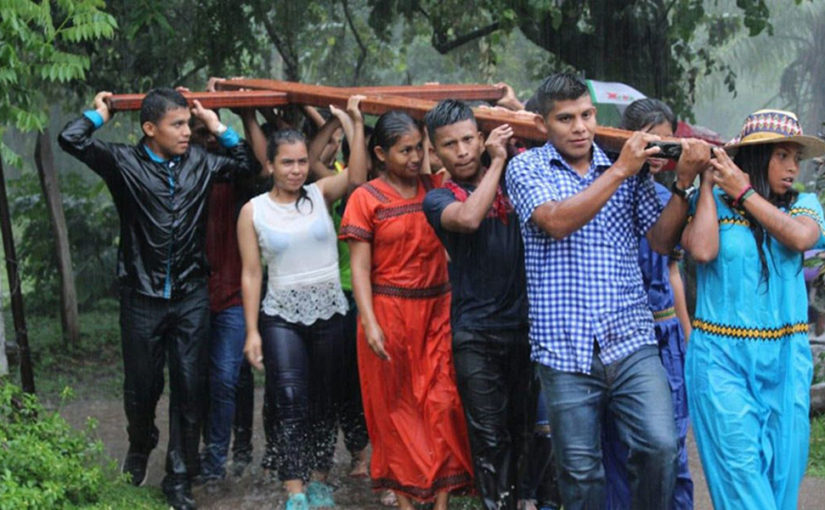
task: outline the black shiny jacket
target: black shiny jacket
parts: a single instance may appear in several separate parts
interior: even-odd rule
[[[227,149],[227,157],[210,154],[200,147],[192,146],[173,164],[155,162],[140,143],[134,146],[104,142],[91,137],[96,127],[88,118],[82,116],[67,124],[57,139],[61,148],[87,165],[104,179],[113,197],[120,219],[120,243],[118,255],[117,276],[120,284],[148,296],[171,299],[182,297],[206,282],[209,271],[204,249],[207,198],[213,178],[225,174],[236,176],[256,174],[259,166],[249,146],[243,140],[234,147]]]

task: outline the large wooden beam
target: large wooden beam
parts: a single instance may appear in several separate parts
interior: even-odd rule
[[[380,95],[396,95],[413,98],[437,101],[445,99],[459,99],[467,101],[497,101],[505,96],[505,89],[491,85],[473,84],[427,84],[423,85],[350,87],[340,89],[349,94]]]
[[[286,93],[290,103],[296,103],[322,107],[333,105],[343,108],[346,104],[351,89],[264,79],[234,79],[217,83],[219,89],[227,90],[243,88],[247,89],[280,91]],[[516,137],[543,142],[547,137],[536,127],[533,115],[496,109],[475,108],[474,113],[481,129],[487,132],[504,123],[510,124]],[[433,101],[392,95],[381,95],[367,94],[361,105],[362,113],[378,115],[393,109],[404,111],[415,119],[422,120],[425,114],[437,104]],[[629,131],[606,127],[597,127],[596,140],[603,148],[618,152],[630,135]]]
[[[206,92],[184,92],[183,95],[191,106],[194,99],[200,101],[203,107],[210,109],[244,107],[278,107],[288,104],[287,94],[281,92],[270,90],[242,91],[236,90],[232,91]],[[110,97],[108,103],[111,110],[116,111],[139,110],[145,94],[118,94]]]

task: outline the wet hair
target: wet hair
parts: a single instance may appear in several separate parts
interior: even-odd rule
[[[447,126],[467,120],[472,120],[477,127],[477,124],[472,109],[463,101],[452,99],[447,99],[439,102],[434,108],[427,112],[424,119],[431,142],[435,141],[436,130],[441,127]]]
[[[373,165],[373,169],[383,170],[383,164],[377,157],[375,153],[375,147],[381,147],[386,154],[394,144],[406,133],[411,130],[420,130],[419,124],[406,113],[398,110],[390,110],[379,117],[373,129],[373,133],[369,142],[368,149]]]
[[[677,127],[677,122],[676,117],[669,106],[660,100],[651,98],[644,98],[635,101],[628,105],[623,114],[621,124],[621,128],[634,131],[638,131],[647,126],[655,127],[663,123],[668,123],[675,134]]]
[[[147,93],[141,103],[140,116],[140,123],[151,122],[156,124],[162,119],[166,112],[173,109],[182,108],[188,109],[188,103],[181,93],[173,89],[165,87],[153,89]]]
[[[282,145],[300,143],[306,145],[306,139],[303,133],[291,128],[274,131],[268,136],[267,143],[267,160],[274,162],[279,150]],[[304,186],[301,186],[298,191],[299,196],[295,203],[296,209],[300,211],[299,205],[302,200],[307,200],[310,204],[310,208],[314,205],[308,195]]]
[[[586,83],[582,78],[570,73],[554,73],[545,78],[538,88],[535,94],[538,112],[542,117],[546,117],[553,108],[556,101],[563,100],[576,100],[590,92]]]
[[[524,109],[529,112],[534,113],[539,113],[539,107],[537,97],[535,93],[524,103]]]
[[[771,190],[768,178],[770,161],[777,144],[758,144],[739,147],[733,161],[742,171],[749,175],[751,185],[754,191],[777,207],[789,208],[797,200],[798,192],[792,188],[782,195],[776,195]],[[748,221],[757,246],[760,262],[762,276],[767,284],[769,275],[767,262],[764,252],[763,245],[771,242],[771,238],[759,222],[748,212],[744,209],[740,210]],[[733,196],[728,202],[732,204]]]

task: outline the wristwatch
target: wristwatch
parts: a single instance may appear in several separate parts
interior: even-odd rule
[[[683,189],[678,186],[676,180],[674,180],[671,186],[671,191],[676,195],[688,201],[692,198],[692,197],[697,191],[697,187],[692,184],[687,188]]]

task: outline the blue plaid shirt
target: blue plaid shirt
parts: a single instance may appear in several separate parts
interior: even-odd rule
[[[652,315],[649,309],[638,262],[639,240],[657,220],[663,208],[657,197],[652,178],[638,175],[625,180],[597,215],[580,229],[563,239],[555,240],[532,221],[532,213],[540,205],[550,201],[561,201],[581,192],[593,183],[613,163],[595,143],[591,165],[584,178],[571,168],[552,145],[548,144],[522,153],[508,163],[506,182],[511,200],[520,219],[524,243],[529,305],[530,333],[533,360],[560,371],[590,373],[595,340],[599,344],[601,362],[608,364],[622,359],[644,345],[655,344]]]

